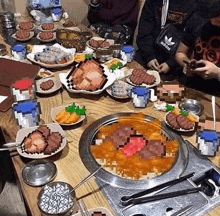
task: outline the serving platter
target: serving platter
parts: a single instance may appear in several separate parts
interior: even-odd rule
[[[157,185],[166,182],[172,178],[176,178],[180,176],[183,172],[187,164],[187,149],[185,143],[182,138],[170,130],[166,124],[162,122],[162,126],[161,130],[164,135],[169,139],[177,139],[179,147],[175,160],[174,164],[170,170],[158,176],[149,179],[133,180],[129,179],[125,177],[123,178],[117,175],[110,172],[103,168],[95,176],[102,181],[113,186],[128,189],[145,189],[151,186]],[[100,127],[103,125],[108,125],[117,122],[118,117],[122,117],[129,116],[135,113],[117,113],[102,118],[94,122],[88,127],[86,129],[82,135],[79,142],[79,150],[80,156],[83,162],[86,167],[91,173],[95,171],[100,165],[92,155],[90,148],[93,140],[98,132]],[[144,120],[147,122],[155,119],[154,118],[146,115]]]
[[[27,31],[31,31],[35,29],[36,27],[36,26],[33,22],[33,27],[31,29],[27,29]],[[19,23],[16,27],[17,30],[21,30],[20,25],[19,27]]]
[[[51,131],[52,132],[58,132],[61,134],[62,138],[62,142],[60,147],[54,152],[50,154],[39,153],[33,153],[33,154],[22,151],[23,150],[19,147],[17,147],[17,152],[23,157],[31,159],[41,159],[50,157],[56,154],[62,150],[66,145],[67,139],[66,140],[66,135],[65,133],[59,124],[53,123],[48,123],[50,124],[45,124]],[[20,129],[17,134],[16,138],[16,142],[22,142],[26,136],[27,136],[38,128],[38,126],[33,126],[35,127],[24,128]]]
[[[147,70],[146,73],[150,74],[148,75],[153,75],[156,79],[155,83],[151,85],[144,84],[144,83],[141,85],[137,85],[133,83],[130,79],[130,76],[127,77],[126,80],[128,83],[134,86],[143,86],[149,88],[153,88],[151,87],[157,86],[159,85],[161,81],[160,76],[158,72],[154,70]],[[131,69],[130,74],[132,74],[133,69]]]
[[[114,40],[110,39],[106,39],[99,37],[92,37],[91,39],[86,42],[86,45],[90,48],[94,50],[100,49],[98,50],[110,49],[108,48],[112,45],[114,45]],[[92,40],[93,39],[99,41],[105,41],[109,42],[110,46],[105,48],[96,48],[90,45],[90,40]]]
[[[11,37],[19,41],[25,41],[29,40],[34,36],[34,32],[30,31],[29,33],[30,33],[29,37],[22,39],[17,37],[15,32],[13,35],[12,33]]]
[[[53,29],[47,30],[43,29],[42,26],[44,24],[42,24],[36,28],[41,31],[53,31],[57,30],[57,27],[54,25]]]
[[[40,39],[40,34],[43,32],[39,32],[36,37],[37,39],[43,42],[50,42],[56,40],[56,32],[53,32],[53,38],[46,40],[45,40],[41,38]]]

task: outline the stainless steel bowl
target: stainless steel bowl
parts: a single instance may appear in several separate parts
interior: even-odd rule
[[[113,53],[110,49],[106,50],[97,50],[96,53],[96,58],[102,63],[104,63],[112,59]]]
[[[3,21],[2,23],[2,27],[7,29],[14,28],[15,28],[15,21]]]
[[[2,13],[1,20],[2,18],[2,22],[14,21],[14,14],[10,12],[6,12]]]
[[[176,139],[179,144],[179,149],[177,154],[176,159],[171,169],[162,175],[145,180],[132,180],[125,178],[120,177],[109,172],[102,168],[95,176],[104,182],[113,186],[122,188],[127,189],[146,189],[153,186],[161,184],[175,178],[178,178],[184,171],[187,165],[188,161],[188,152],[187,147],[183,139],[178,135],[170,130],[168,126],[163,121],[161,130],[164,135],[169,139]],[[79,151],[81,159],[85,166],[91,173],[95,171],[100,166],[92,155],[90,149],[90,147],[98,132],[100,127],[103,125],[108,125],[117,122],[118,117],[129,116],[135,113],[117,113],[110,115],[106,116],[94,122],[89,126],[85,130],[82,135],[79,142]],[[150,121],[154,119],[153,117],[145,115],[145,121]]]
[[[182,100],[179,104],[179,108],[182,109],[186,110],[187,112],[191,112],[195,114],[196,115],[200,116],[203,113],[204,107],[201,102],[197,101],[198,100],[188,99],[184,99],[186,100]]]
[[[26,164],[26,165],[22,171],[22,176],[25,183],[31,186],[40,186],[44,185],[48,183],[54,179],[57,173],[57,169],[55,163],[51,162],[53,161],[43,160],[35,160]]]
[[[118,44],[113,44],[115,45],[111,45],[109,49],[112,50],[113,54],[113,57],[116,58],[121,58],[121,49],[122,45]]]
[[[38,201],[37,203],[41,213],[44,216],[62,216],[71,215],[75,213],[79,210],[78,203],[77,203],[75,191],[72,191],[69,195],[73,202],[72,206],[70,207],[66,210],[60,213],[49,213],[43,210],[41,206],[43,204],[47,202],[45,199],[44,195],[45,193],[45,189],[46,191],[48,187],[52,188],[57,186],[58,185],[62,186],[63,187],[67,187],[70,192],[73,188],[71,185],[65,182],[58,181],[56,182],[52,182],[44,186],[41,190],[38,195]],[[52,201],[58,201],[50,195],[49,198],[51,199],[55,199]],[[60,196],[60,198],[66,198],[66,196]],[[58,194],[57,192],[56,196]]]

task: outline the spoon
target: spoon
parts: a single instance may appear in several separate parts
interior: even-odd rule
[[[214,126],[214,130],[216,130],[216,118],[215,105],[215,96],[212,96],[212,106],[213,118]]]

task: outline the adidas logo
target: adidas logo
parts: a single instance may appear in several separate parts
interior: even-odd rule
[[[165,43],[169,46],[171,46],[175,44],[175,42],[172,42],[172,37],[168,38],[169,37],[165,36]]]

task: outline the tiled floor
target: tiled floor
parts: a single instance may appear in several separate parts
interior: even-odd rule
[[[18,186],[17,188],[15,177],[13,171],[12,165],[10,159],[11,158],[6,158],[4,157],[3,163],[1,159],[0,162],[2,166],[3,164],[3,170],[4,176],[6,180],[6,184],[4,186],[3,190],[0,194],[0,216],[27,216],[27,214],[23,200],[20,194]]]

